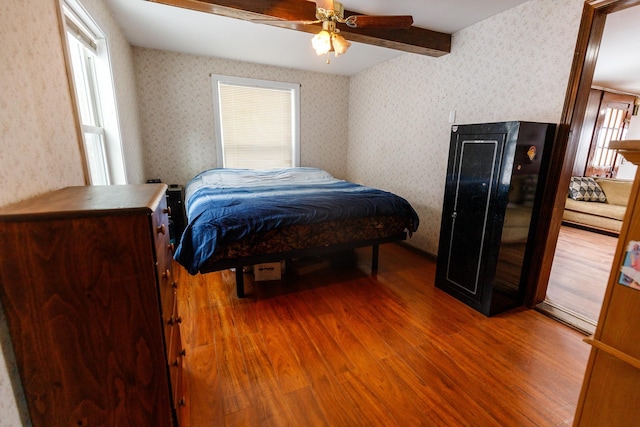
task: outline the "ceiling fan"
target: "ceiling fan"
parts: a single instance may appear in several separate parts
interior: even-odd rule
[[[174,7],[178,7],[256,23],[260,23],[312,33],[317,32],[316,28],[323,19],[329,20],[330,13],[319,13],[319,18],[314,16],[318,8],[327,11],[332,11],[337,23],[343,27],[344,33],[349,39],[365,44],[435,57],[446,55],[451,52],[451,35],[418,27],[411,25],[412,17],[384,16],[370,16],[338,8],[335,1],[327,0],[306,1],[302,0],[145,0]],[[344,14],[358,16],[349,20],[355,22],[356,28],[347,27],[339,22],[338,17],[345,20]],[[315,17],[315,21],[295,21],[302,19],[311,19]],[[316,25],[302,25],[306,22],[316,22]],[[336,13],[336,9],[344,11]]]
[[[352,44],[339,34],[340,30],[335,26],[340,23],[352,28],[410,29],[413,23],[413,18],[409,15],[398,15],[386,16],[364,15],[356,14],[344,18],[344,7],[341,2],[333,0],[316,0],[316,7],[315,20],[285,21],[278,21],[284,23],[307,25],[322,23],[322,30],[312,38],[312,45],[318,56],[334,52],[336,57],[345,53]],[[273,23],[273,20],[253,20],[256,22],[266,22]],[[326,62],[329,63],[328,57]]]

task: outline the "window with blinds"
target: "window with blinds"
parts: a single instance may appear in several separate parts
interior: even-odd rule
[[[213,75],[213,82],[216,141],[219,167],[230,168],[269,169],[299,166],[299,85],[286,83]]]

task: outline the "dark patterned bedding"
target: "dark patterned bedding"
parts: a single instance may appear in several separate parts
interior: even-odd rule
[[[384,217],[370,217],[348,220],[332,221],[309,225],[294,225],[251,235],[223,247],[203,265],[202,271],[217,271],[216,263],[222,260],[245,258],[266,254],[273,254],[286,253],[309,248],[320,248],[352,242],[362,242],[385,237],[396,236],[406,232],[406,220],[400,217],[392,216]]]
[[[175,259],[192,274],[219,270],[230,263],[219,263],[222,260],[246,259],[253,256],[282,253],[311,248],[320,248],[350,242],[361,242],[413,232],[417,229],[419,220],[411,205],[404,199],[394,194],[336,179],[324,171],[313,168],[293,168],[270,171],[257,171],[233,169],[213,169],[200,174],[190,181],[186,190],[186,206],[189,223],[176,250]]]

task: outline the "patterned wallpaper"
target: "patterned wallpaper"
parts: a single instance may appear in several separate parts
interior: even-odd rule
[[[451,125],[448,121],[450,112],[455,111],[455,124],[517,120],[556,122],[560,121],[584,0],[533,0],[456,33],[452,39],[452,53],[437,59],[411,54],[399,57],[352,77],[350,82],[349,117],[348,178],[353,181],[395,192],[409,200],[416,209],[421,219],[420,229],[407,243],[433,254],[437,254],[443,195]]]
[[[59,35],[56,1],[21,0],[10,0],[1,2],[0,11],[4,18],[0,30],[2,45],[0,52],[0,112],[0,124],[2,143],[0,154],[0,179],[4,189],[0,194],[0,205],[2,205],[69,184],[83,184],[83,173],[80,167],[80,155],[74,123],[74,119],[61,42]]]
[[[0,14],[3,23],[0,27],[0,94],[0,180],[2,187],[0,194],[0,205],[5,205],[57,188],[70,185],[82,185],[84,181],[71,101],[58,25],[57,0],[5,0],[0,3]],[[28,418],[9,337],[4,311],[0,308],[0,426],[17,426],[22,424],[20,414]],[[14,393],[11,380],[17,387]],[[20,396],[17,405],[14,395]]]
[[[185,184],[200,171],[216,166],[212,85],[210,74],[218,74],[278,81],[301,84],[301,165],[323,168],[339,178],[346,177],[346,169],[348,122],[349,81],[347,77],[336,76],[234,61],[135,47],[134,57],[147,178],[160,178],[163,182]]]

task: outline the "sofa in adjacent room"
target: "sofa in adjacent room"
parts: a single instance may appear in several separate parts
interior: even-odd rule
[[[616,234],[620,232],[631,190],[633,184],[633,180],[620,180],[608,178],[572,177],[563,217],[564,222]]]

